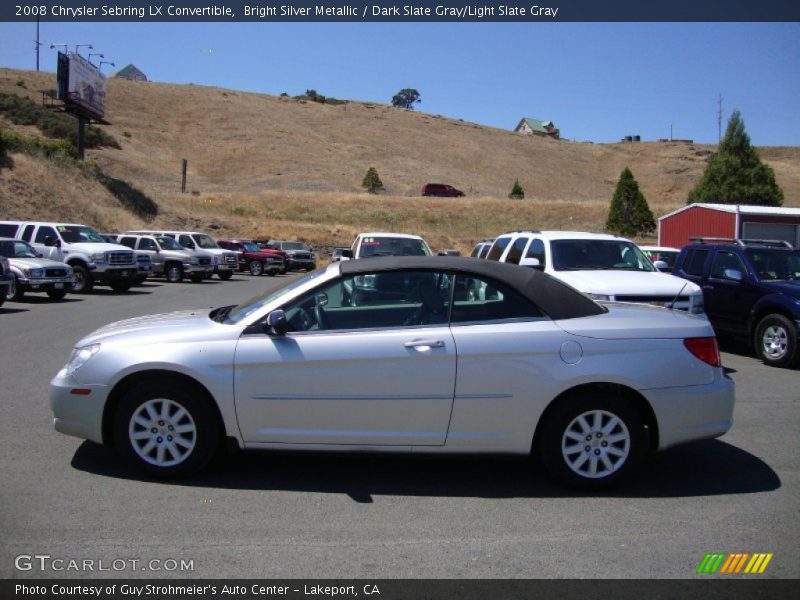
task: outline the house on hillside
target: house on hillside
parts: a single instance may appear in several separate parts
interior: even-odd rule
[[[521,134],[528,135],[534,135],[556,139],[560,139],[560,132],[558,128],[557,129],[552,121],[545,121],[529,118],[522,118],[514,131]]]
[[[135,81],[148,81],[147,76],[140,70],[132,64],[129,64],[114,75],[115,78],[132,80]]]

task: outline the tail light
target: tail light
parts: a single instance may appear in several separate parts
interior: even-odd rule
[[[721,367],[721,361],[718,344],[715,337],[704,337],[702,338],[688,338],[683,340],[685,347],[698,359],[712,366],[717,367]]]

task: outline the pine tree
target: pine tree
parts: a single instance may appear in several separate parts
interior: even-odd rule
[[[783,192],[776,182],[773,169],[762,163],[756,150],[752,146],[739,111],[735,110],[730,118],[724,138],[720,144],[718,153],[710,158],[701,180],[689,193],[687,203],[706,202],[725,204],[746,204],[768,206],[781,206],[783,202]]]
[[[385,188],[375,168],[370,166],[362,182],[362,187],[366,188],[369,193],[377,194],[377,193]]]
[[[612,199],[606,226],[608,231],[625,236],[632,236],[649,233],[655,230],[655,220],[646,200],[639,187],[630,169],[626,167],[621,174]]]
[[[518,179],[516,179],[511,191],[508,197],[511,199],[524,199],[525,195],[523,189],[519,183]]]

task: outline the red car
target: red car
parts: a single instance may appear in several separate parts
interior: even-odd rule
[[[252,275],[260,275],[265,272],[271,276],[281,273],[285,273],[285,253],[273,250],[260,248],[254,241],[245,239],[225,239],[216,241],[220,247],[236,253],[239,267],[239,271],[248,271]]]
[[[423,186],[422,191],[423,196],[454,197],[461,197],[465,196],[464,192],[446,184],[432,183],[428,183]]]

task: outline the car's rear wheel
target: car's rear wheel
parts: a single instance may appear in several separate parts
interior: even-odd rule
[[[219,424],[209,400],[202,392],[189,386],[179,386],[163,380],[155,380],[130,389],[121,400],[114,421],[114,437],[116,449],[127,463],[139,470],[156,477],[173,477],[194,473],[206,466],[213,456],[219,444],[220,438]]]
[[[231,271],[220,271],[218,274],[219,278],[224,281],[229,280],[233,276],[233,272]]]
[[[779,367],[790,366],[797,362],[798,356],[797,348],[798,344],[798,334],[796,326],[787,318],[780,314],[772,314],[763,318],[759,323],[756,329],[754,344],[755,351],[765,364]]]
[[[571,487],[589,491],[601,490],[619,483],[635,471],[645,454],[646,440],[643,421],[636,408],[623,398],[600,392],[591,392],[568,397],[555,406],[542,425],[539,444],[541,458],[550,475],[562,483]]]
[[[89,293],[93,288],[93,281],[87,268],[81,264],[76,264],[72,266],[73,268],[73,275],[74,281],[72,291],[76,293]]]
[[[7,290],[7,299],[10,301],[19,301],[23,299],[25,292],[21,287],[18,282],[15,275],[10,281]]]
[[[249,270],[250,274],[256,276],[260,276],[263,272],[263,264],[259,261],[252,261],[249,265]]]

